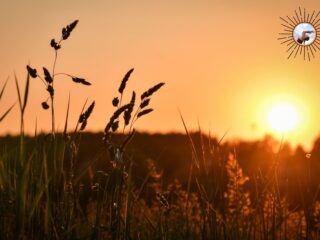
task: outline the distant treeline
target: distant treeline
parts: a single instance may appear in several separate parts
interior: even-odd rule
[[[301,194],[303,194],[304,199],[313,201],[315,197],[318,198],[317,193],[320,182],[320,138],[315,141],[312,151],[307,153],[300,145],[293,150],[288,143],[279,143],[270,136],[267,136],[260,140],[254,141],[247,141],[227,142],[219,143],[219,139],[210,138],[197,132],[191,134],[191,137],[196,150],[197,158],[202,159],[206,166],[203,169],[214,172],[218,164],[225,164],[231,153],[235,155],[244,174],[252,180],[265,177],[276,165],[278,173],[279,188],[282,194],[286,195],[295,207],[301,200]],[[187,136],[183,134],[158,134],[136,133],[128,148],[126,158],[133,159],[133,176],[137,185],[142,183],[148,171],[147,160],[153,160],[158,172],[162,173],[163,184],[167,185],[178,179],[184,187],[187,184],[190,166],[192,159],[191,143]],[[97,153],[103,149],[102,139],[103,133],[83,133],[81,137],[81,143],[79,149],[76,166],[80,170],[82,165],[94,160]],[[94,163],[83,181],[94,181],[92,177],[96,171],[103,171],[107,172],[110,167],[110,161],[107,153],[104,156]],[[0,153],[14,149],[15,145],[18,147],[19,137],[9,136],[4,136],[0,138]],[[29,136],[26,141],[29,146],[27,149],[32,149],[32,145],[37,144],[36,139]],[[250,192],[260,185],[255,185],[255,181],[249,181],[247,187]],[[120,141],[124,135],[114,135],[115,142]],[[201,177],[205,172],[203,173],[196,173]],[[41,137],[46,138],[45,134]]]

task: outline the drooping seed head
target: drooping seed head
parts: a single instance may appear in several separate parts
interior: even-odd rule
[[[36,78],[37,76],[37,70],[32,68],[28,65],[26,67],[29,75],[33,78]]]
[[[81,84],[89,86],[90,85],[92,84],[84,79],[82,79]]]
[[[76,77],[72,77],[72,80],[76,83],[80,83],[84,85],[91,85],[91,83],[87,81],[83,78]]]
[[[52,39],[50,42],[50,46],[56,50],[59,50],[61,47],[61,45],[56,42],[55,39]]]
[[[48,106],[47,102],[42,102],[41,104],[43,109],[46,110],[49,108],[49,104]]]
[[[79,83],[83,80],[80,78],[76,77],[72,77],[72,79],[75,83]]]
[[[112,101],[112,105],[115,107],[117,107],[119,103],[119,101],[118,97],[115,97]]]

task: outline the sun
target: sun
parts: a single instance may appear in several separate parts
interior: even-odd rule
[[[297,126],[299,120],[299,116],[297,110],[294,106],[287,103],[279,103],[281,104],[274,105],[271,109],[268,116],[269,123],[271,128],[276,131],[281,133],[285,133],[295,129]]]

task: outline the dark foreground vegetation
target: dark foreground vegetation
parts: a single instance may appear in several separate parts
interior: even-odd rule
[[[305,153],[302,148],[291,149],[287,144],[277,143],[270,137],[254,142],[221,143],[218,139],[212,138],[199,132],[190,134],[182,117],[182,123],[187,134],[150,135],[135,132],[134,127],[138,120],[152,112],[151,99],[165,83],[158,83],[139,94],[134,91],[130,92],[130,101],[123,104],[123,96],[127,92],[126,84],[135,69],[130,69],[123,77],[115,97],[110,101],[114,110],[100,134],[83,133],[94,111],[95,102],[85,103],[77,121],[74,125],[69,124],[70,100],[66,103],[66,114],[63,131],[57,134],[55,120],[55,87],[57,74],[68,78],[80,87],[88,87],[92,84],[85,79],[68,73],[56,73],[56,65],[58,54],[64,41],[68,39],[79,22],[75,21],[63,28],[60,40],[51,39],[50,44],[54,51],[53,68],[43,67],[39,69],[27,65],[27,80],[20,82],[16,76],[15,81],[17,89],[17,103],[0,113],[0,123],[9,116],[11,110],[16,106],[20,111],[20,134],[16,137],[0,137],[0,239],[269,239],[319,239],[320,222],[319,175],[320,140],[317,140],[311,153]],[[36,129],[33,137],[25,137],[24,124],[25,120],[24,115],[28,107],[29,89],[30,79],[42,81],[48,96],[40,105],[51,115],[51,132],[44,135],[38,134]],[[3,98],[6,86],[4,82],[0,91],[0,100]]]
[[[318,239],[320,227],[320,197],[318,193],[320,180],[320,139],[316,141],[311,152],[307,154],[300,146],[292,150],[289,145],[280,143],[268,136],[261,141],[229,143],[219,143],[219,140],[197,132],[188,136],[181,134],[157,134],[135,133],[134,140],[128,145],[124,162],[119,163],[110,158],[107,152],[101,152],[103,134],[83,133],[77,149],[77,157],[72,159],[62,134],[56,134],[56,147],[66,150],[65,154],[56,152],[57,162],[50,162],[45,149],[50,142],[50,135],[43,135],[25,138],[26,156],[26,164],[18,176],[14,176],[15,162],[19,152],[20,137],[1,137],[0,142],[0,174],[1,200],[0,215],[1,239],[14,239],[16,233],[21,231],[22,236],[35,239],[51,238],[60,239],[107,239],[111,238],[132,239],[273,239]],[[119,134],[114,136],[114,143],[120,142],[126,136]]]

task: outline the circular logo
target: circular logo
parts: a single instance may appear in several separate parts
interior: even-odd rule
[[[306,46],[312,44],[316,39],[316,31],[314,27],[309,23],[300,23],[294,28],[293,35],[294,40],[299,44],[303,46]]]
[[[302,56],[306,61],[306,59],[310,60],[315,57],[315,53],[320,49],[320,42],[317,38],[318,34],[320,31],[320,10],[316,15],[316,10],[311,13],[306,12],[306,8],[302,11],[299,6],[299,9],[294,11],[294,14],[290,17],[288,16],[284,17],[280,17],[281,21],[282,21],[281,26],[283,27],[283,31],[279,33],[280,37],[278,39],[282,44],[287,46],[288,59],[292,57]]]

